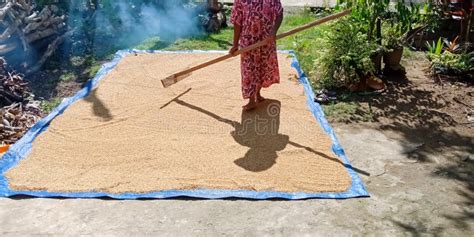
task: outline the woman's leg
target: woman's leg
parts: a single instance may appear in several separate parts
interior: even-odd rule
[[[258,105],[260,103],[266,100],[265,99],[265,98],[261,96],[261,88],[260,86],[257,90],[256,95],[249,98],[249,101],[247,105],[243,106],[244,110],[247,111],[255,109]]]
[[[256,99],[255,101],[255,97],[251,97],[250,99],[249,97],[249,102],[245,105],[243,107],[244,111],[249,111],[255,109],[257,106],[258,105]]]
[[[265,98],[261,96],[261,91],[262,87],[260,86],[257,91],[256,96],[256,102],[259,103],[264,101],[265,99]]]
[[[258,96],[257,96],[259,92],[259,87],[254,87],[255,89],[247,91],[248,95],[247,93],[244,97],[246,97],[248,98],[248,102],[247,104],[243,106],[243,108],[245,111],[249,111],[254,109],[257,107],[258,103]]]

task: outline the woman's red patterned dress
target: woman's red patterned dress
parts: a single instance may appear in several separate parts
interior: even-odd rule
[[[276,22],[277,17],[282,13],[283,9],[280,0],[235,0],[231,17],[231,21],[234,25],[238,25],[242,26],[242,30],[239,43],[241,47],[246,47],[263,40],[271,36],[273,28]],[[277,57],[276,44],[272,43],[271,45],[264,46],[257,49],[241,55],[242,92],[244,99],[252,98],[260,87],[266,88],[275,83],[279,83],[280,79],[278,61]]]

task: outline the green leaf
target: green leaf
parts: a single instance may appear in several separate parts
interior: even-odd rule
[[[434,54],[436,55],[440,55],[442,51],[443,47],[442,37],[441,39],[440,37],[437,42],[436,47]]]

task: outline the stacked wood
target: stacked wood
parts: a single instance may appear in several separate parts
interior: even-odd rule
[[[4,59],[0,57],[0,136],[1,144],[12,144],[22,137],[41,117],[41,111],[39,107],[35,102],[26,100],[32,96],[28,84],[28,83],[23,80],[22,74],[11,72],[6,69],[6,63]]]
[[[64,15],[60,16],[58,7],[54,5],[46,6],[40,11],[36,11],[35,0],[6,0],[2,7],[0,4],[0,55],[8,58],[20,55],[24,55],[24,61],[20,62],[28,73],[38,70],[43,65],[47,58],[51,56],[58,46],[64,39],[63,35],[66,30],[66,18]],[[40,53],[39,58],[33,62],[28,62],[28,59],[31,59],[31,55],[35,55],[38,51]]]
[[[5,69],[6,64],[4,59],[0,57],[0,106],[9,105],[13,103],[20,102],[24,102],[28,98],[32,96],[32,95],[28,86],[28,83],[24,81],[23,75],[15,72],[10,72]]]
[[[33,104],[32,104],[15,103],[11,105],[0,109],[0,140],[4,144],[12,144],[19,140],[29,129],[41,119],[41,111],[39,107]]]
[[[202,20],[202,24],[205,30],[210,33],[215,33],[219,32],[221,28],[223,28],[227,27],[227,19],[225,14],[224,5],[217,0],[207,0],[207,5],[206,9],[207,13],[205,15]]]

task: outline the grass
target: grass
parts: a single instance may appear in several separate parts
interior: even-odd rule
[[[91,78],[95,77],[95,76],[102,66],[102,65],[98,63],[94,63],[89,69],[89,74],[88,72],[89,78]]]
[[[76,79],[76,74],[73,72],[66,72],[66,73],[61,75],[59,79],[61,80],[59,81],[71,81]]]
[[[185,39],[179,39],[174,42],[168,42],[162,41],[159,37],[155,37],[148,39],[135,47],[135,48],[143,50],[194,50],[224,50],[228,49],[232,46],[233,32],[233,28],[229,28],[221,30],[221,32],[216,34],[205,34]]]
[[[353,98],[342,98],[343,101],[336,103],[332,103],[322,106],[324,111],[325,115],[333,121],[338,122],[348,122],[352,121],[365,122],[371,122],[375,120],[375,115],[370,104],[370,103],[363,105],[354,100],[353,102]]]
[[[359,104],[352,102],[344,102],[340,103],[333,103],[323,106],[323,109],[326,115],[330,117],[336,117],[342,119],[350,119],[351,116],[356,113],[360,106]]]
[[[328,23],[318,26],[280,40],[278,43],[278,48],[288,50],[296,50],[300,51],[305,50],[317,50],[318,47],[322,45],[320,40],[322,35],[329,27]],[[295,28],[314,21],[316,20],[315,16],[308,10],[306,9],[295,15],[289,15],[285,17],[281,27],[279,33],[286,32]],[[301,45],[302,41],[307,42],[311,42],[313,45]]]
[[[205,34],[185,39],[179,39],[174,42],[168,42],[162,41],[159,37],[155,37],[148,39],[135,47],[136,49],[145,50],[169,50],[173,51],[178,50],[227,50],[232,46],[233,36],[233,27],[229,27],[216,34]],[[323,31],[329,27],[327,25],[323,25],[298,34],[298,36],[292,36],[278,41],[278,48],[284,50],[296,50],[298,45],[293,42],[299,39],[306,39],[315,43]],[[280,29],[279,33],[285,32],[294,28],[313,21],[316,19],[314,15],[309,12],[309,10],[304,10],[299,13],[285,16],[284,20]],[[307,45],[307,49],[318,47],[314,45]]]
[[[41,102],[41,106],[42,110],[46,113],[49,113],[57,107],[63,101],[59,98],[54,98],[50,100],[45,100]]]

